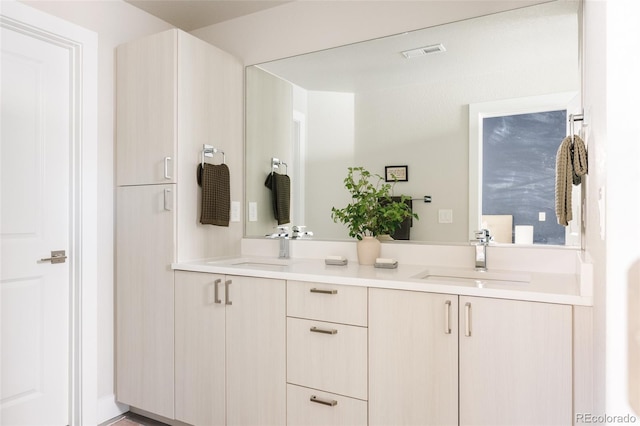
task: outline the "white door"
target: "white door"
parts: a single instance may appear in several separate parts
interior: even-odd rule
[[[0,226],[1,248],[1,383],[0,404],[2,425],[69,425],[69,398],[70,262],[54,263],[39,259],[51,257],[52,250],[65,250],[67,255],[70,245],[70,150],[72,122],[70,76],[70,51],[34,36],[3,27],[1,35],[1,104],[0,197],[1,207]]]

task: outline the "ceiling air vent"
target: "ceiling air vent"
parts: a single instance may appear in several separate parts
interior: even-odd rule
[[[406,59],[410,59],[422,56],[433,53],[442,52],[446,51],[446,50],[443,44],[439,44],[435,45],[432,45],[409,50],[400,52]]]

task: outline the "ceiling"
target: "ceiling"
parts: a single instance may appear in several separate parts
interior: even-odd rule
[[[204,27],[281,5],[287,3],[292,0],[171,0],[126,0],[124,1],[155,16],[185,31],[192,31]]]
[[[564,63],[563,59],[570,59],[577,55],[577,13],[578,3],[573,0],[546,3],[391,36],[269,62],[257,65],[262,69],[307,90],[331,92],[348,92],[352,93],[403,86],[472,79],[482,75],[497,75],[511,70],[514,74],[525,68],[553,70],[555,64]],[[407,60],[400,52],[406,50],[441,44],[447,50]]]

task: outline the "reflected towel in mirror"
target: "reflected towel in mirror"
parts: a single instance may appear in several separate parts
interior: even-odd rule
[[[576,185],[581,183],[581,176],[587,173],[587,158],[586,149],[583,140],[578,135],[567,136],[562,142],[558,150],[556,158],[556,190],[555,209],[559,225],[568,226],[568,222],[572,220],[572,184]]]
[[[266,177],[265,186],[271,190],[271,194],[274,216],[277,221],[278,225],[290,223],[290,179],[288,175],[272,172]]]

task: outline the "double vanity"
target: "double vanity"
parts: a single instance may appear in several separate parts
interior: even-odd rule
[[[580,404],[580,391],[573,392],[584,378],[580,369],[584,362],[580,336],[588,325],[590,298],[583,295],[578,274],[497,270],[479,272],[469,268],[402,264],[393,270],[359,265],[354,260],[344,266],[326,265],[322,258],[282,258],[251,256],[174,263],[176,308],[175,418],[188,424],[359,425],[417,424],[421,425],[504,424],[571,425],[574,411]]]

